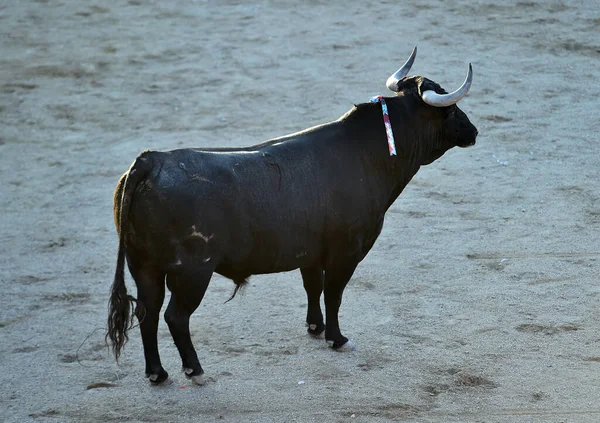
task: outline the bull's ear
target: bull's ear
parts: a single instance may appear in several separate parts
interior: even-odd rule
[[[422,94],[422,93],[425,89],[423,87],[424,82],[423,78],[419,78],[416,82],[417,87],[417,91],[419,95],[420,98]]]
[[[440,94],[445,94],[446,92],[440,86],[425,78],[420,78],[416,81],[417,85],[417,88],[418,94],[422,97],[423,92],[428,91],[432,91],[436,92]]]

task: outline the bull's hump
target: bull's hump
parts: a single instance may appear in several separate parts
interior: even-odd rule
[[[270,139],[261,145],[275,145],[279,144],[296,139],[300,139],[311,135],[315,132],[325,130],[335,125],[339,121],[334,121],[310,127],[306,129],[289,134],[282,136]]]

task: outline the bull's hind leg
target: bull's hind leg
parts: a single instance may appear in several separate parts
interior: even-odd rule
[[[165,290],[165,274],[153,266],[145,265],[137,265],[130,261],[129,267],[137,287],[137,295],[138,305],[135,312],[139,322],[143,345],[146,365],[146,376],[152,383],[157,385],[169,383],[168,374],[161,365],[157,342],[157,334],[160,311],[164,300]]]
[[[320,297],[323,291],[323,269],[320,267],[312,267],[308,268],[300,268],[303,280],[304,288],[306,292],[308,301],[308,305],[306,321],[308,328],[308,333],[314,336],[320,336],[325,329],[320,303]]]
[[[182,361],[182,366],[186,376],[200,386],[205,383],[203,376],[204,372],[201,366],[190,336],[189,323],[191,314],[196,310],[203,298],[213,273],[213,269],[201,268],[197,269],[183,269],[167,274],[167,286],[172,294],[165,314],[165,318]]]
[[[325,269],[324,294],[324,299],[326,311],[326,316],[325,339],[331,347],[339,351],[345,351],[355,349],[354,345],[341,333],[339,326],[338,314],[342,299],[343,292],[355,269],[358,263],[344,263],[346,264],[331,266]]]

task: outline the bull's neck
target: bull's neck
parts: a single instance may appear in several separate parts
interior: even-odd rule
[[[412,145],[411,140],[403,139],[403,136],[411,136],[401,129],[402,127],[401,116],[394,115],[394,110],[390,111],[390,120],[395,139],[397,155],[392,157],[389,152],[385,127],[380,104],[363,104],[358,106],[346,115],[342,120],[350,135],[354,153],[360,156],[364,174],[377,180],[377,188],[373,194],[384,212],[390,207],[419,169],[421,152],[418,145]]]

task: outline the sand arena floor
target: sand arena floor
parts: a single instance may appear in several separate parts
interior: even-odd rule
[[[293,1],[131,1],[15,0],[0,3],[0,420],[7,422],[207,421],[232,422],[596,422],[600,419],[599,238],[600,226],[599,153],[600,8],[597,1],[515,1],[401,2]],[[340,317],[343,331],[360,347],[356,352],[338,355],[305,334],[305,297],[298,271],[254,278],[244,295],[223,306],[234,284],[215,276],[203,303],[192,317],[193,338],[210,382],[203,388],[192,386],[179,371],[179,357],[163,321],[158,332],[163,363],[175,383],[159,390],[146,383],[140,334],[135,330],[118,367],[102,343],[108,293],[115,265],[117,240],[112,219],[112,193],[118,178],[141,150],[189,147],[244,146],[332,120],[373,95],[386,94],[385,80],[406,58],[415,44],[420,50],[412,73],[424,75],[451,91],[462,82],[469,62],[474,63],[474,85],[461,106],[481,132],[475,148],[453,151],[419,173],[388,212],[383,234],[346,289]]]

